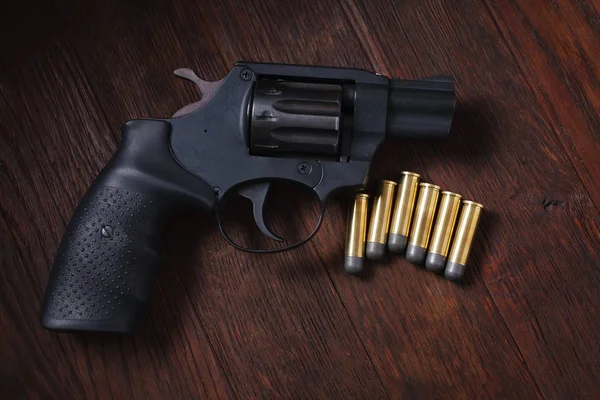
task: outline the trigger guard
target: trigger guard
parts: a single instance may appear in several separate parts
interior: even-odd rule
[[[322,225],[325,209],[325,202],[320,198],[320,215],[314,230],[303,240],[288,246],[280,248],[268,249],[253,249],[241,246],[234,242],[227,234],[224,230],[221,218],[221,213],[222,207],[218,207],[216,214],[218,228],[222,236],[227,242],[229,244],[238,250],[250,253],[266,254],[277,253],[293,249],[303,245],[312,239],[317,233]]]

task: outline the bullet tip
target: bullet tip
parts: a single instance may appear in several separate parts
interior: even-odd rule
[[[441,272],[444,270],[446,262],[446,257],[439,254],[432,253],[428,253],[425,263],[426,269],[432,272],[437,273]]]
[[[385,253],[385,244],[376,242],[367,242],[366,245],[366,249],[365,253],[368,259],[373,260],[380,260],[384,257]]]
[[[462,279],[464,275],[466,267],[466,265],[460,264],[454,262],[448,261],[447,265],[446,263],[445,276],[446,278],[453,281],[458,281]]]
[[[360,274],[363,270],[364,263],[364,259],[361,257],[351,256],[347,256],[345,257],[344,268],[346,273],[354,275],[355,274]]]
[[[411,263],[417,265],[421,265],[424,263],[426,256],[426,249],[422,247],[412,245],[408,245],[406,252],[406,259]]]
[[[403,235],[396,234],[392,234],[390,233],[388,237],[388,246],[389,250],[395,253],[403,253],[406,249],[407,237]]]

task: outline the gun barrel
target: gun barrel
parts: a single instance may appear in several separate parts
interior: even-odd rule
[[[402,80],[394,79],[390,81],[387,118],[386,137],[392,138],[440,139],[448,136],[452,122],[456,98],[454,88],[454,82],[451,76],[441,76],[419,80]]]

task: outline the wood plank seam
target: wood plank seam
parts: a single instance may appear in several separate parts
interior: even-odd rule
[[[445,281],[435,282],[435,278],[421,274],[414,286],[400,280],[408,277],[397,270],[378,270],[378,277],[371,281],[352,280],[342,273],[338,260],[342,250],[321,239],[312,242],[306,253],[290,253],[267,264],[284,267],[294,264],[294,261],[308,260],[313,262],[319,260],[321,266],[314,265],[308,269],[299,262],[303,273],[305,269],[309,274],[279,270],[256,275],[270,280],[270,284],[287,280],[290,286],[282,290],[282,287],[264,287],[239,280],[250,268],[235,265],[245,255],[232,253],[230,260],[222,256],[233,251],[212,234],[210,250],[221,250],[207,259],[216,261],[217,268],[223,265],[237,267],[235,274],[209,273],[208,277],[220,280],[209,286],[221,284],[223,292],[251,286],[255,291],[244,293],[244,297],[250,294],[277,296],[308,282],[309,286],[297,293],[298,299],[320,297],[322,299],[321,307],[304,308],[300,301],[291,305],[298,307],[281,319],[261,312],[244,316],[251,308],[229,297],[201,296],[206,281],[204,272],[187,274],[188,267],[207,267],[203,262],[208,256],[197,257],[198,263],[189,255],[199,253],[188,249],[197,249],[201,246],[189,240],[180,253],[184,255],[170,260],[190,260],[171,272],[168,280],[160,280],[157,289],[163,292],[157,297],[160,313],[150,315],[148,329],[133,340],[126,339],[107,346],[87,338],[83,342],[64,337],[59,340],[47,333],[39,334],[40,328],[33,320],[22,319],[21,307],[37,303],[21,303],[9,289],[8,305],[13,304],[7,319],[20,329],[34,327],[31,332],[41,337],[38,352],[45,347],[43,341],[55,347],[55,351],[63,354],[71,353],[78,361],[65,362],[71,368],[64,368],[65,380],[63,389],[79,391],[81,386],[92,398],[104,390],[105,397],[121,392],[132,397],[149,397],[153,393],[187,393],[195,396],[236,397],[288,396],[295,391],[297,395],[310,391],[341,392],[345,387],[373,398],[393,396],[418,397],[421,392],[433,397],[440,393],[478,393],[469,388],[478,388],[486,393],[503,393],[506,397],[513,397],[519,388],[530,395],[521,397],[542,398],[540,383],[550,399],[553,385],[543,378],[548,376],[560,382],[558,370],[568,372],[570,366],[581,375],[579,379],[593,381],[594,352],[580,345],[564,346],[572,349],[559,352],[559,339],[567,340],[575,335],[578,340],[593,325],[592,318],[585,318],[579,326],[564,318],[570,306],[582,307],[584,312],[593,311],[592,306],[598,303],[589,300],[594,292],[593,285],[584,286],[583,273],[575,273],[573,268],[560,270],[559,264],[564,266],[593,260],[598,263],[597,253],[593,248],[599,243],[597,215],[591,216],[592,223],[585,223],[583,219],[594,213],[594,208],[589,208],[590,195],[579,187],[578,175],[569,170],[569,162],[563,159],[562,148],[549,131],[554,127],[545,121],[545,113],[539,113],[537,101],[531,99],[529,83],[521,82],[520,74],[523,72],[513,65],[513,55],[504,48],[502,37],[498,37],[493,18],[491,20],[482,4],[476,7],[476,15],[481,19],[460,24],[459,29],[440,29],[430,31],[428,27],[442,27],[441,23],[462,21],[467,0],[459,7],[452,7],[446,19],[446,10],[437,8],[444,3],[438,0],[423,3],[423,6],[398,6],[396,12],[386,24],[378,24],[377,15],[381,17],[394,7],[388,0],[370,3],[355,0],[349,6],[342,1],[342,7],[336,11],[335,24],[331,24],[329,17],[324,32],[346,25],[340,35],[342,43],[330,38],[326,32],[323,40],[330,40],[341,47],[322,50],[322,41],[303,43],[301,40],[318,23],[319,16],[328,14],[317,9],[315,13],[309,0],[305,4],[307,9],[299,8],[290,13],[302,22],[298,26],[274,11],[277,7],[239,9],[234,1],[226,2],[230,5],[211,13],[209,5],[187,7],[178,11],[187,15],[191,12],[203,15],[180,20],[180,14],[165,13],[165,8],[140,6],[126,1],[103,16],[102,5],[83,23],[79,12],[61,14],[67,24],[65,36],[60,34],[65,27],[59,29],[59,35],[51,40],[63,42],[63,37],[69,37],[69,44],[77,49],[73,58],[62,49],[58,53],[69,59],[66,66],[56,70],[48,67],[55,63],[62,64],[61,56],[37,70],[55,72],[47,77],[52,82],[44,90],[61,89],[61,83],[73,80],[67,91],[57,91],[81,97],[79,100],[91,105],[76,109],[77,102],[62,102],[57,96],[46,98],[43,103],[56,105],[33,108],[38,114],[48,114],[52,120],[52,111],[61,111],[60,120],[44,131],[61,140],[43,141],[40,135],[34,135],[38,121],[34,112],[19,119],[35,121],[21,127],[13,122],[11,130],[22,131],[20,144],[30,145],[27,139],[38,144],[26,152],[33,160],[31,170],[46,168],[49,171],[26,186],[54,187],[58,179],[52,179],[52,162],[57,158],[52,156],[35,163],[35,152],[44,150],[44,144],[54,153],[68,152],[69,165],[62,165],[60,171],[77,170],[78,157],[90,158],[82,161],[88,167],[68,174],[68,181],[77,182],[78,192],[85,189],[82,185],[94,177],[103,162],[111,156],[118,130],[112,129],[110,135],[99,130],[106,129],[105,119],[108,118],[114,127],[127,118],[123,114],[144,118],[159,109],[165,116],[180,99],[165,103],[161,95],[169,96],[169,80],[163,74],[166,65],[177,60],[202,66],[216,75],[225,70],[225,63],[220,66],[215,64],[223,56],[231,62],[240,58],[260,57],[266,60],[281,61],[279,58],[303,61],[308,54],[313,63],[360,63],[361,68],[371,69],[372,60],[378,60],[377,69],[385,68],[402,76],[422,74],[424,71],[435,73],[439,69],[449,68],[454,71],[452,61],[422,52],[423,45],[436,40],[451,40],[436,48],[444,54],[444,49],[455,56],[458,65],[463,59],[471,64],[464,66],[466,72],[489,72],[487,62],[491,58],[510,68],[509,74],[500,74],[500,81],[491,76],[491,85],[510,84],[510,79],[518,81],[512,91],[522,92],[519,98],[523,102],[505,110],[522,112],[531,118],[518,121],[535,123],[536,133],[528,131],[528,125],[511,123],[503,118],[510,119],[511,114],[498,120],[494,117],[493,122],[509,126],[512,145],[520,139],[531,143],[522,153],[524,165],[530,161],[526,159],[527,154],[534,157],[536,162],[550,162],[551,157],[565,177],[572,177],[575,187],[565,183],[554,186],[551,179],[542,180],[540,185],[530,179],[528,187],[515,185],[515,194],[509,198],[516,211],[534,215],[533,220],[548,227],[556,235],[540,235],[546,242],[557,246],[547,255],[546,247],[531,239],[526,226],[508,218],[508,213],[501,213],[504,228],[521,227],[521,231],[507,240],[502,231],[486,224],[479,238],[486,246],[478,246],[474,268],[466,286],[447,285]],[[547,114],[554,115],[558,126],[566,126],[557,133],[563,135],[563,145],[568,147],[572,162],[584,162],[577,157],[577,148],[583,157],[589,160],[583,153],[585,141],[570,146],[568,135],[580,130],[579,137],[590,134],[588,127],[597,121],[589,117],[582,118],[577,114],[576,123],[569,125],[569,118],[556,99],[564,95],[565,99],[579,101],[586,93],[583,79],[588,79],[583,69],[583,77],[573,76],[576,70],[560,65],[549,71],[556,74],[539,86],[540,102],[546,107]],[[491,2],[500,18],[500,26],[512,41],[517,55],[526,61],[530,54],[537,54],[536,61],[563,61],[553,48],[553,36],[543,37],[545,48],[530,40],[526,25],[521,22],[519,13],[506,6],[511,11],[506,15],[501,5]],[[33,391],[35,381],[41,381],[38,394],[60,389],[51,385],[60,363],[49,363],[46,356],[53,348],[48,345],[43,358],[45,364],[31,369],[31,362],[17,352],[9,353],[7,378],[18,377],[13,389]],[[9,251],[0,258],[6,257],[7,265],[14,264],[18,268],[8,269],[4,273],[10,283],[28,263],[37,267],[43,279],[48,265],[39,264],[55,252],[54,244],[48,245],[48,239],[42,248],[44,256],[38,259],[34,253],[19,261],[14,255],[27,254],[38,246],[40,234],[49,223],[43,218],[37,221],[38,230],[17,229],[10,233],[29,247],[19,247],[13,256]],[[462,141],[452,140],[450,153],[445,148],[436,148],[435,152],[421,152],[426,146],[407,144],[407,153],[412,153],[409,159],[400,159],[417,171],[430,171],[439,183],[447,175],[438,174],[438,166],[418,165],[417,159],[430,160],[430,157],[448,165],[447,171],[456,170],[452,161],[469,159],[452,146]],[[48,202],[45,206],[56,207],[57,202],[61,206],[60,217],[54,216],[51,221],[51,236],[58,236],[63,227],[61,221],[68,217],[77,202],[78,194],[53,197],[54,203]],[[474,23],[474,34],[480,28],[482,41],[493,46],[486,58],[468,52],[479,45],[464,50],[464,32],[469,32],[469,23]],[[123,56],[111,48],[122,39],[128,43],[125,49],[143,44],[149,31],[157,31],[157,44],[135,53],[122,64],[116,61]],[[423,302],[428,311],[420,313],[404,306],[413,304],[408,297],[396,292],[398,288],[421,288],[432,301]],[[469,341],[457,347],[456,359],[439,336],[445,333],[436,328],[443,327],[460,332],[461,324]],[[147,73],[152,78],[160,77],[161,81],[141,96],[135,91],[128,93],[133,79]],[[504,169],[490,171],[490,163],[482,171],[489,180],[481,189],[493,194],[501,186]],[[457,80],[464,79],[462,92],[478,94],[485,77],[461,75],[462,70],[457,66]],[[121,6],[126,6],[125,21],[142,11],[151,10],[134,21],[133,28],[111,29],[116,15],[122,12]],[[346,223],[340,208],[331,218],[326,237],[333,233],[336,236]],[[545,89],[551,89],[558,78],[576,78],[571,91],[559,90],[558,95]],[[457,124],[459,136],[462,128],[477,133],[480,129],[473,126],[478,118],[485,119],[485,113],[465,117],[465,124]],[[253,47],[255,29],[277,38],[261,45],[266,51]],[[29,210],[39,205],[33,189],[33,195],[23,186],[23,192],[14,197],[15,206],[20,202],[20,195],[30,203]],[[525,271],[530,263],[532,269],[536,265],[545,263],[549,270],[559,272],[555,277]],[[277,361],[260,355],[270,353],[263,350],[292,350]],[[540,84],[535,73],[545,69],[533,68],[527,62],[524,65],[534,86]],[[15,179],[26,177],[29,166],[16,165],[8,171],[15,172]],[[473,152],[473,159],[459,167],[464,175],[474,170],[468,165],[478,165],[477,153]],[[340,371],[366,371],[368,379],[336,373]],[[543,144],[537,144],[540,138],[553,144],[547,148],[546,158],[537,154]],[[76,119],[69,116],[73,112],[84,114],[76,130],[68,127]],[[279,44],[290,44],[281,38],[300,38],[299,45],[292,49]],[[265,25],[272,17],[274,21],[288,20],[289,24],[280,24],[279,30]],[[187,237],[203,237],[197,230],[197,224],[190,224]],[[555,385],[573,391],[585,383],[565,383]],[[212,24],[199,41],[197,35],[203,30],[198,25],[208,21]],[[246,336],[246,331],[236,329],[242,327],[258,328],[257,336]],[[159,298],[179,291],[173,305]],[[266,302],[256,302],[256,309],[269,309],[278,305]],[[532,34],[535,36],[541,23],[528,13],[527,19],[537,29]],[[514,167],[518,161],[501,153],[496,160],[508,161]],[[546,358],[546,362],[556,364],[550,373],[538,363]],[[27,227],[27,214],[18,209],[21,218],[14,218]],[[248,351],[266,339],[272,346]],[[322,379],[307,371],[319,369],[325,375],[332,374]],[[317,355],[312,366],[304,362],[311,352]],[[26,76],[16,75],[15,89],[20,87],[18,81],[23,80],[25,88]],[[195,46],[199,44],[199,51],[209,47],[202,57],[196,56]],[[267,334],[260,330],[264,323],[275,329]],[[107,44],[93,50],[94,46],[87,46],[97,40]],[[102,101],[99,113],[89,112],[89,109]],[[430,326],[438,332],[438,337],[431,336],[425,327]],[[249,366],[266,367],[250,373],[244,371]],[[511,90],[502,93],[501,98],[510,102]],[[392,163],[383,173],[392,174],[397,171]],[[135,80],[133,86],[143,87],[146,79]],[[29,274],[13,283],[31,282]],[[546,212],[570,212],[565,216],[544,214]],[[563,330],[555,329],[557,322],[565,320]],[[284,340],[296,338],[299,341],[288,346]],[[157,383],[146,381],[147,377],[158,376]],[[568,241],[569,232],[577,233],[574,241]],[[485,302],[485,310],[479,309],[478,298]],[[154,104],[148,95],[158,94],[158,100]],[[289,331],[281,329],[276,323],[289,322],[285,326]],[[320,342],[317,337],[327,335],[332,329],[330,337]],[[577,58],[576,43],[571,43],[571,50]],[[580,297],[570,296],[567,293],[589,293]],[[409,339],[397,334],[408,329]],[[298,318],[298,312],[306,310],[306,318]],[[573,224],[566,219],[572,214],[577,218]],[[79,72],[79,66],[89,73],[84,81],[84,74]],[[561,245],[572,244],[572,250],[561,249]],[[316,382],[315,388],[307,390],[312,379]],[[223,39],[221,30],[233,32]],[[571,196],[562,195],[563,188],[574,194]],[[106,53],[113,54],[112,59],[102,60]],[[475,187],[479,182],[465,183],[466,187]],[[36,291],[31,294],[36,300],[42,293]],[[336,358],[335,355],[354,354],[346,358]],[[46,75],[38,72],[38,84]],[[12,204],[6,210],[10,222]],[[222,319],[229,309],[235,314]],[[519,175],[528,171],[525,167],[518,169]],[[294,375],[288,379],[287,371],[304,375]],[[517,34],[510,28],[517,21]],[[349,53],[345,53],[344,40],[347,40]],[[335,322],[341,322],[342,329],[335,329]],[[371,36],[353,36],[365,31]],[[328,352],[340,343],[338,352]],[[36,339],[33,334],[21,343]],[[591,278],[597,275],[593,271],[586,271]],[[569,32],[568,27],[562,27],[561,34]],[[89,124],[98,128],[89,130],[84,127]],[[539,378],[536,382],[531,373],[532,369]],[[172,236],[167,234],[167,250]],[[519,45],[525,42],[528,49],[521,49]],[[498,111],[505,111],[504,107],[490,108]],[[16,338],[17,329],[8,332]],[[238,321],[229,325],[221,320]],[[501,132],[493,136],[502,141]],[[100,31],[88,36],[85,31]],[[85,143],[99,142],[89,148]],[[469,376],[473,381],[465,381],[460,379]],[[588,111],[583,104],[580,111],[583,113]],[[507,249],[519,250],[507,255]],[[294,352],[300,348],[306,352],[303,354]],[[166,54],[155,57],[155,52],[163,52]],[[537,282],[540,277],[538,287],[527,283]],[[414,296],[415,290],[403,291]],[[549,312],[552,309],[562,307],[561,311]],[[506,242],[511,243],[511,248],[501,245]],[[579,381],[565,375],[565,380]],[[90,29],[99,17],[98,26]],[[491,71],[502,72],[491,65]],[[477,332],[466,332],[471,326]],[[8,165],[14,158],[3,160]],[[482,62],[477,71],[470,71]],[[90,87],[94,90],[93,97],[88,91]],[[68,191],[67,183],[60,190]],[[567,233],[561,240],[553,239]],[[260,362],[252,361],[258,354]],[[386,284],[387,278],[397,279]],[[593,389],[595,385],[587,383],[588,388]],[[590,181],[586,175],[585,164],[582,173]],[[77,35],[81,23],[81,37]],[[144,68],[136,72],[136,65]],[[448,177],[455,184],[456,177]],[[480,287],[482,279],[487,287]],[[71,148],[70,141],[78,142]],[[506,146],[500,146],[502,151],[507,151]],[[449,155],[457,158],[444,160]],[[79,366],[77,371],[72,371],[73,366]],[[413,23],[422,29],[413,29]],[[552,54],[544,54],[544,51],[554,51]],[[193,221],[202,223],[201,217]],[[176,313],[177,317],[164,317]],[[417,360],[413,368],[410,361]],[[352,16],[352,6],[357,16]],[[419,54],[414,54],[415,49],[420,49]],[[444,322],[439,320],[443,316],[447,318]],[[453,32],[461,32],[456,38]],[[496,97],[488,91],[488,97]],[[522,264],[518,258],[524,255]],[[159,360],[171,360],[166,364]],[[95,368],[107,368],[108,372]],[[441,392],[435,388],[447,388]],[[416,315],[423,318],[412,320]],[[156,82],[148,81],[150,87]],[[221,309],[216,313],[212,307]],[[65,130],[72,133],[64,136]],[[529,243],[536,246],[528,249]],[[556,307],[547,306],[556,302]],[[37,310],[29,310],[30,313],[37,313]],[[379,389],[384,381],[384,390]],[[350,321],[344,319],[345,312]],[[10,148],[3,153],[10,154]],[[112,82],[113,74],[117,83]],[[571,289],[563,290],[562,285]],[[77,131],[84,133],[78,137]],[[483,159],[484,162],[495,155]],[[490,206],[492,195],[488,197]],[[170,324],[162,324],[166,319]],[[220,21],[217,14],[223,15]],[[469,146],[466,151],[473,151]],[[484,124],[476,125],[485,128]]]
[[[333,288],[338,299],[346,314],[347,318],[354,330],[355,334],[359,341],[363,350],[367,357],[370,365],[373,371],[376,375],[384,392],[387,394],[387,389],[383,382],[379,372],[374,364],[371,356],[366,348],[366,346],[353,320],[351,315],[347,309],[347,307],[336,286],[335,282],[328,269],[318,250],[311,242],[311,246],[315,248],[315,253],[318,254],[321,265],[324,270],[327,274],[328,279],[330,280],[330,284]],[[223,64],[225,64],[225,60],[221,51],[219,55]],[[200,12],[200,15],[206,24],[204,13]],[[215,39],[214,34],[210,30],[211,38],[214,42]],[[364,46],[361,40],[361,44],[365,53],[368,47]],[[224,373],[228,381],[231,384],[228,373]],[[348,15],[345,14],[346,18],[350,24],[352,19],[348,19]],[[381,61],[380,66],[384,67],[385,64]],[[235,53],[232,48],[228,50],[232,53]],[[214,344],[210,343],[212,349]],[[368,56],[369,60],[372,57]],[[236,392],[232,389],[234,393]]]
[[[505,34],[504,30],[501,28],[498,17],[489,3],[489,0],[485,0],[484,3],[487,10],[495,25],[496,30],[498,31],[510,54],[517,66],[529,88],[534,96],[536,102],[544,115],[546,120],[551,127],[554,134],[561,145],[564,151],[568,154],[566,146],[559,133],[561,129],[558,125],[553,115],[549,114],[543,106],[541,102],[537,91],[528,76],[521,60],[515,52],[515,49],[511,42]],[[592,203],[598,213],[600,210],[598,204],[594,199],[588,187],[572,157],[569,156],[568,158],[588,197],[592,199]],[[526,367],[528,371],[533,378],[533,381],[544,398],[546,398],[537,379],[533,376],[530,368],[526,363]],[[532,315],[542,340],[545,344],[546,342],[540,327],[541,326],[536,316]],[[509,330],[519,352],[522,356],[522,351],[510,329]],[[506,319],[499,309],[495,301],[493,302],[505,321]],[[552,104],[551,100],[545,99],[548,103]]]
[[[351,1],[347,2],[342,2],[341,6],[344,11],[344,15],[361,45],[363,51],[377,72],[390,76],[389,71],[384,60],[379,54],[382,54],[377,42],[372,39],[371,35],[367,34],[361,36],[357,30],[358,29],[354,22],[357,21],[364,31],[367,32],[366,26],[355,4]],[[345,303],[325,262],[322,258],[320,253],[317,248],[315,252],[319,256],[319,260],[328,277],[333,288],[345,312],[350,323],[354,330],[363,350],[367,356],[370,364],[377,377],[384,391],[387,396],[387,390],[379,371],[374,363],[371,355],[367,349],[364,341]],[[374,49],[374,52],[369,51],[369,49]],[[347,6],[352,9],[348,10]],[[417,156],[422,162],[421,158]],[[355,18],[352,18],[353,14]]]
[[[373,48],[375,52],[371,53],[365,49],[365,52],[374,68],[379,68],[381,72],[389,76],[389,71],[385,66],[383,56],[376,54],[381,52],[382,46],[378,44],[376,38],[373,38],[366,26],[365,22],[355,3],[355,0],[350,0],[346,2],[342,1],[342,7],[351,25],[363,48],[366,46]],[[491,293],[487,284],[482,280],[489,296],[493,303],[496,310],[501,317],[504,324],[510,334],[513,343],[518,351],[519,356],[523,362],[524,367],[535,386],[537,392],[545,399],[545,397],[527,362],[512,330],[505,317],[500,311],[496,300]],[[496,29],[502,34],[499,29],[496,23]],[[420,156],[417,155],[418,158],[423,162]],[[514,55],[511,48],[511,55]],[[495,23],[497,21],[492,17]],[[488,6],[486,1],[486,7]],[[355,23],[352,21],[358,21]]]
[[[341,1],[341,6],[348,21],[354,33],[361,44],[362,48],[375,70],[389,77],[390,76],[390,72],[382,55],[383,53],[380,44],[374,40],[368,29],[364,20],[354,1]]]
[[[102,120],[105,126],[110,126],[109,121],[105,107],[101,103],[97,95],[91,86],[88,85],[88,90],[83,91],[80,87],[76,87],[82,97],[91,97],[95,103],[95,109],[99,110],[99,116]],[[70,42],[69,36],[65,35],[64,43],[65,51],[73,56],[75,65],[85,82],[89,82],[90,78],[84,69],[80,56],[75,47]],[[199,325],[202,330],[202,335],[206,340],[210,350],[216,363],[218,363],[218,367],[222,372],[226,372],[219,357],[219,353],[217,353],[208,333],[200,318],[198,318]],[[51,6],[54,12],[54,16],[58,19],[60,27],[64,29],[66,23],[61,17],[56,5],[52,1]],[[120,130],[111,130],[111,135],[117,144],[120,140]],[[227,373],[223,373],[231,393],[235,393],[233,386]],[[201,379],[203,386],[205,385],[204,380]],[[97,394],[97,388],[94,386]],[[219,52],[222,61],[222,56]],[[62,341],[60,346],[63,346]],[[187,294],[189,298],[189,293],[185,293]],[[87,353],[86,360],[88,360]],[[206,387],[204,388],[206,394]]]
[[[494,22],[496,27],[521,73],[524,79],[534,96],[539,107],[544,114],[546,120],[552,128],[553,133],[557,138],[562,147],[564,152],[567,153],[569,161],[581,182],[587,194],[591,199],[596,211],[600,212],[600,200],[593,196],[587,183],[587,181],[582,174],[581,170],[568,153],[567,144],[560,133],[563,130],[556,119],[544,106],[539,97],[545,98],[546,102],[553,106],[553,102],[549,99],[543,93],[539,93],[529,78],[522,61],[517,55],[511,40],[506,36],[505,31],[501,28],[499,18],[489,3],[489,0],[485,0],[484,3],[490,15]],[[578,158],[578,151],[571,142],[572,150]],[[583,170],[587,171],[587,167],[583,166]]]
[[[517,350],[519,359],[521,360],[524,368],[528,374],[535,386],[535,388],[538,393],[542,398],[542,399],[546,399],[546,397],[541,389],[541,386],[535,378],[531,369],[518,342],[509,325],[506,318],[501,311],[490,290],[487,284],[484,284],[486,290],[493,303],[494,307],[496,311],[502,318],[503,323],[510,335],[514,348]]]
[[[81,94],[83,98],[87,95],[91,96],[98,107],[95,108],[99,111],[99,115],[102,119],[107,127],[111,126],[110,125],[108,116],[104,107],[101,105],[96,93],[92,88],[88,86],[87,93],[82,93],[82,91],[78,86],[77,89]],[[66,51],[74,56],[74,61],[85,80],[87,83],[89,78],[87,74],[83,69],[83,64],[79,55],[74,47],[67,43],[65,43]],[[114,139],[116,144],[120,143],[120,138],[121,134],[119,129],[109,129],[109,132]],[[61,20],[61,26],[63,24]]]
[[[353,320],[341,295],[329,270],[325,261],[322,257],[320,251],[313,245],[315,249],[315,254],[317,254],[320,262],[327,275],[331,282],[333,288],[347,316],[349,321],[355,332],[358,338],[364,352],[367,356],[369,363],[374,371],[379,380],[380,384],[384,391],[384,393],[388,394],[387,389],[379,372],[374,363],[371,355],[367,349],[365,344],[356,325]]]
[[[65,52],[73,57],[75,66],[78,70],[77,72],[81,74],[87,84],[89,81],[89,76],[83,68],[83,64],[80,57],[75,48],[70,42],[70,38],[66,34],[66,23],[63,19],[54,1],[49,1],[48,6],[52,11],[52,17],[58,21],[58,24],[62,31],[61,33],[64,38],[62,42],[65,48]],[[83,90],[78,86],[76,89],[84,99],[86,96],[91,96],[97,106],[94,108],[100,112],[100,117],[103,121],[105,126],[109,127],[110,125],[105,109],[101,105],[99,99],[91,86],[88,85],[87,90]],[[120,132],[110,129],[109,132],[114,139],[115,143],[119,143],[120,136]]]
[[[341,297],[333,279],[330,274],[329,270],[327,269],[326,264],[322,259],[319,250],[314,252],[318,254],[321,265],[327,274],[330,284],[333,288],[338,299],[346,314],[346,316],[354,330],[363,350],[369,361],[371,368],[376,375],[385,394],[387,394],[387,389],[377,369],[374,364],[370,354],[369,354],[358,330],[354,323],[350,314],[347,309],[346,305]],[[220,366],[224,373],[223,374],[226,378],[230,386],[232,393],[236,393],[230,380],[229,375],[226,370],[221,367],[222,363],[223,362],[219,361]],[[218,359],[220,354],[220,353],[214,351],[214,346],[207,334],[208,343],[210,347]],[[221,64],[226,65],[226,62],[222,52],[217,52],[220,58]],[[206,25],[207,24],[205,15],[200,8],[200,16]],[[215,41],[215,38],[212,30],[209,30],[210,34],[210,40]],[[200,323],[205,331],[207,331],[201,320]],[[199,315],[194,306],[194,311],[197,317]],[[230,53],[235,53],[234,49],[229,49]],[[310,244],[315,248],[314,243]]]
[[[192,301],[192,297],[189,292],[188,286],[185,283],[185,279],[184,281],[176,268],[175,273],[184,288],[185,292],[185,297],[189,299],[189,303],[193,306],[191,308],[193,311],[194,317],[202,330],[202,336],[205,337],[209,347],[214,356],[215,360],[218,364],[219,368],[222,372],[229,387],[230,392],[234,394],[239,397],[232,383],[229,375],[226,369],[222,367],[223,362],[220,358],[220,352],[216,351],[215,345],[210,338],[208,331],[197,309],[196,303]],[[201,380],[205,393],[208,393],[205,386],[204,380]],[[159,280],[159,283],[162,288],[162,284]]]
[[[215,352],[215,346],[208,333],[205,325],[201,319],[197,317],[197,319],[209,346],[214,355],[215,360],[218,360],[219,369],[222,371],[225,378],[232,393],[238,392],[233,388],[228,369],[223,368],[223,361],[220,352]],[[103,119],[108,121],[106,110],[104,104],[97,103],[99,108],[100,108]],[[345,306],[340,298],[340,302],[346,312],[351,323],[352,323],[351,317],[346,310]],[[377,375],[380,382],[381,383],[381,378],[376,370],[371,364],[373,372]],[[79,53],[77,53],[76,61],[81,64],[82,64]],[[357,337],[364,349],[364,344],[356,331],[356,337]],[[197,309],[194,306],[194,314],[198,315]],[[83,74],[86,79],[90,77],[84,72]],[[94,92],[94,98],[97,102],[98,97]],[[225,64],[221,53],[219,53],[221,60]],[[366,357],[371,357],[366,350],[365,350]],[[385,391],[385,387],[381,384],[383,390]],[[339,295],[336,291],[336,294],[339,299]],[[239,392],[235,395],[239,397]],[[331,281],[331,277],[328,274],[328,276]],[[189,292],[187,292],[188,296],[189,299]]]
[[[388,64],[382,47],[370,32],[355,0],[350,0],[346,1],[341,1],[341,7],[354,33],[357,38],[374,70],[389,77],[393,77],[391,71],[387,66]],[[415,156],[419,163],[420,169],[424,171],[425,162],[421,155],[416,151],[414,151]],[[413,55],[418,59],[418,53],[411,44]],[[424,179],[430,179],[425,174]]]

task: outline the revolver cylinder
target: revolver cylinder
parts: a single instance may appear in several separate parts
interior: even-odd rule
[[[253,154],[293,153],[323,156],[329,158],[338,156],[340,151],[340,134],[342,123],[342,86],[333,84],[322,84],[264,79],[256,82],[250,116],[250,147]]]

